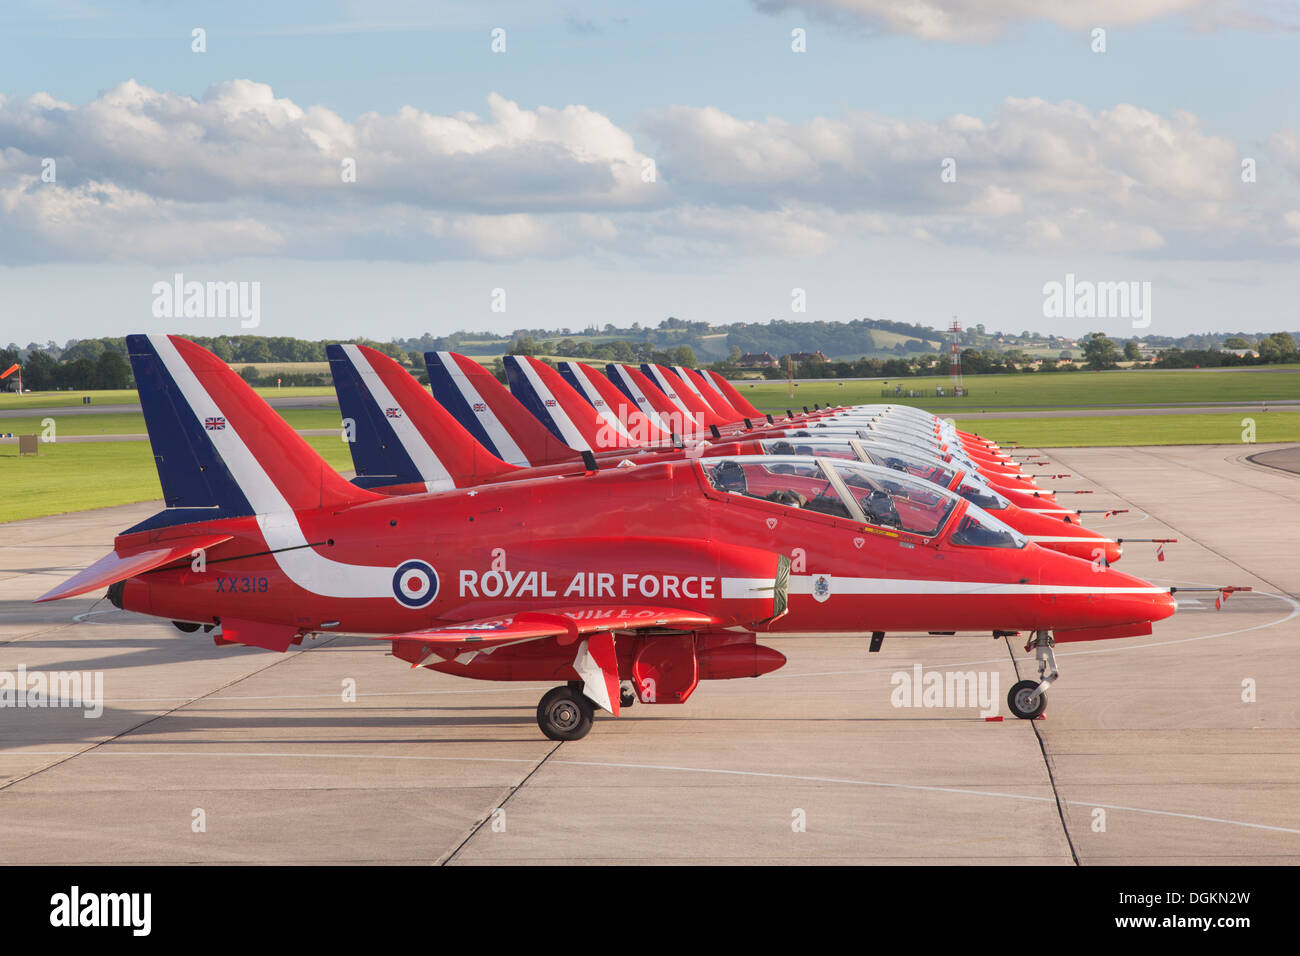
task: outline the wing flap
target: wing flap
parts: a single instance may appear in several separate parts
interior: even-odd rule
[[[465,654],[489,651],[497,647],[539,639],[556,638],[561,646],[572,644],[587,635],[611,631],[665,628],[676,630],[695,630],[725,623],[718,617],[697,611],[645,606],[619,606],[602,608],[586,607],[550,609],[543,611],[524,611],[513,615],[468,621],[420,631],[381,636],[372,639],[392,641],[395,655],[405,660],[411,660],[415,666],[432,651],[448,661]]]

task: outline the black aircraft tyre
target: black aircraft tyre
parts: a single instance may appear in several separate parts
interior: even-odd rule
[[[558,741],[578,740],[586,736],[592,727],[595,707],[580,690],[575,690],[568,686],[559,686],[544,694],[537,708],[537,721],[540,729],[547,738]]]
[[[1008,707],[1015,716],[1021,719],[1035,719],[1044,712],[1047,704],[1046,693],[1040,694],[1037,700],[1031,705],[1029,701],[1029,696],[1038,685],[1038,681],[1028,680],[1023,680],[1016,683],[1010,690],[1007,696]]]

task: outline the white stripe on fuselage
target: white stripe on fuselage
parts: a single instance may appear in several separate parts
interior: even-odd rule
[[[1007,595],[1064,595],[1087,594],[1107,595],[1130,594],[1168,594],[1168,588],[1153,587],[1110,587],[958,581],[846,577],[830,574],[833,594],[845,595],[952,596]],[[751,596],[755,591],[772,590],[772,579],[752,578],[722,578],[721,596],[726,600]],[[791,575],[789,582],[789,594],[808,595],[813,593],[813,582],[818,575]]]
[[[1098,546],[1116,543],[1111,539],[1099,537],[1056,536],[1040,535],[1024,535],[1028,540],[1039,544],[1050,543],[1090,543]]]
[[[438,352],[442,365],[471,410],[483,426],[501,458],[511,464],[528,467],[532,464],[525,456],[503,424],[498,418],[488,402],[484,400],[450,352]],[[481,406],[483,410],[478,410],[477,406]]]
[[[378,402],[380,410],[395,407],[400,409],[401,418],[384,418],[392,428],[399,441],[419,472],[429,492],[453,489],[455,485],[449,472],[391,393],[380,376],[356,345],[346,343],[342,348],[374,400]]]
[[[225,429],[206,432],[214,447],[252,508],[269,550],[282,571],[298,586],[314,594],[343,598],[393,597],[392,580],[396,568],[345,564],[326,559],[310,547],[288,502],[243,441],[233,423],[228,420]],[[164,335],[150,335],[149,339],[200,424],[208,417],[225,417],[225,413],[208,393],[170,339]]]

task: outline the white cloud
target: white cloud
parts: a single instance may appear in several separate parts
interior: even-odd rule
[[[58,158],[66,181],[107,176],[128,187],[147,189],[153,195],[192,201],[219,201],[234,195],[278,199],[347,200],[358,194],[433,206],[558,209],[630,207],[655,200],[655,188],[641,181],[642,160],[630,136],[602,115],[583,106],[526,110],[494,93],[488,97],[488,117],[466,112],[444,117],[405,107],[393,114],[366,113],[350,123],[322,106],[303,108],[260,83],[239,79],[214,85],[199,99],[150,89],[132,80],[115,86],[84,107],[74,107],[41,93],[23,100],[0,99],[0,141],[31,156]],[[356,161],[356,182],[343,183],[340,166],[348,158]]]
[[[1142,23],[1176,14],[1195,13],[1200,25],[1208,26],[1221,22],[1252,26],[1273,19],[1268,13],[1253,10],[1249,3],[1238,0],[1091,0],[1085,3],[1074,0],[752,0],[757,9],[772,13],[797,8],[815,17],[840,22],[855,23],[883,33],[904,34],[935,41],[978,42],[993,40],[1014,24],[1046,20],[1067,29],[1085,31],[1097,26],[1119,27]]]
[[[713,108],[672,107],[651,114],[646,127],[662,145],[660,168],[675,194],[696,201],[755,209],[812,210],[819,229],[835,232],[832,220],[856,212],[870,212],[893,221],[900,235],[917,226],[941,241],[993,240],[1009,243],[1047,238],[1084,247],[1145,251],[1165,246],[1169,235],[1215,233],[1215,241],[1250,242],[1261,240],[1275,215],[1269,191],[1242,189],[1239,152],[1232,140],[1206,132],[1197,116],[1181,111],[1167,117],[1126,103],[1102,110],[1035,99],[1008,99],[986,120],[957,115],[941,122],[910,121],[859,112],[794,125],[780,119],[742,122]],[[941,175],[949,159],[956,173],[955,181]]]
[[[1259,183],[1241,183],[1241,150],[1186,111],[1163,115],[1126,103],[1098,110],[1067,102],[1009,98],[987,116],[954,115],[940,121],[902,119],[858,111],[800,122],[736,117],[714,107],[673,106],[647,113],[637,137],[586,105],[526,109],[493,93],[485,113],[430,114],[410,107],[345,120],[325,107],[299,105],[250,80],[233,80],[214,86],[198,99],[124,82],[79,107],[42,93],[23,99],[0,97],[0,250],[8,262],[125,261],[159,262],[246,256],[413,261],[554,259],[610,252],[653,258],[751,256],[819,257],[864,236],[909,237],[926,243],[1174,255],[1230,250],[1234,257],[1289,249],[1295,234],[1283,211],[1300,207],[1300,138],[1285,128],[1259,144]],[[43,157],[57,160],[57,182],[40,180]],[[340,162],[356,159],[356,183],[342,182]],[[643,183],[642,169],[653,156],[659,181]],[[949,158],[955,163],[955,183],[941,175]]]

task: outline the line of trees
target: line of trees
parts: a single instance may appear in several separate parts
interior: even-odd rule
[[[73,340],[60,350],[55,343],[0,349],[0,370],[19,362],[24,387],[33,390],[130,388],[133,384],[124,338]],[[692,344],[620,338],[601,341],[569,334],[561,338],[533,334],[539,330],[520,330],[507,344],[501,339],[493,352],[532,356],[569,356],[597,364],[650,362],[698,367],[701,357]],[[278,376],[284,385],[322,385],[331,382],[328,373],[284,371],[261,377],[253,364],[324,362],[326,345],[336,341],[238,335],[234,336],[187,336],[236,368],[252,384],[263,384]],[[1300,361],[1300,348],[1291,332],[1278,332],[1254,336],[1228,335],[1222,347],[1190,348],[1168,345],[1152,365],[1163,368],[1243,366]],[[847,328],[864,353],[874,344],[867,319],[859,323],[773,322],[763,327],[792,347],[776,350],[730,344],[727,358],[713,362],[711,367],[725,374],[737,374],[741,351],[768,351],[781,357],[780,367],[761,370],[768,380],[786,377],[788,354],[820,350],[832,355],[839,347],[826,343]],[[899,345],[896,356],[798,362],[794,373],[799,378],[899,377],[946,374],[948,355],[925,350],[926,341],[913,339]],[[1022,350],[966,347],[961,354],[963,374],[1069,371],[1079,368],[1067,350],[1057,359],[1035,360]],[[1095,370],[1116,369],[1120,361],[1139,362],[1143,349],[1152,347],[1145,339],[1130,339],[1121,346],[1103,333],[1094,332],[1079,341],[1084,367]],[[354,340],[375,348],[407,366],[424,380],[423,351],[444,349],[476,354],[457,341],[466,332],[439,339],[430,336],[384,343],[364,339]],[[664,335],[697,334],[707,325],[670,319],[661,324]],[[875,325],[890,324],[892,332],[919,327],[869,320]],[[489,367],[504,380],[504,368],[499,358]],[[743,328],[726,334],[747,343]],[[1257,355],[1237,354],[1225,349],[1252,350]],[[797,338],[796,333],[807,330],[807,337]]]
[[[134,384],[124,338],[104,337],[99,339],[72,340],[61,350],[53,341],[42,345],[31,343],[25,350],[12,343],[0,351],[0,372],[16,363],[21,364],[23,387],[32,391],[131,388]],[[358,342],[368,345],[413,368],[423,369],[422,353],[406,351],[394,343],[384,343],[363,339],[313,341],[287,337],[185,335],[189,339],[206,348],[237,369],[252,384],[274,384],[274,376],[261,376],[249,363],[298,363],[327,361],[326,346],[339,341]],[[328,385],[330,381],[329,373],[291,372],[278,375],[284,385]]]
[[[133,387],[133,380],[130,366],[124,354],[111,350],[101,352],[97,358],[76,357],[68,361],[56,360],[46,351],[30,352],[26,360],[19,362],[19,351],[12,349],[0,350],[0,370],[7,369],[17,361],[22,367],[22,384],[25,389],[40,391],[67,389],[120,389]]]

